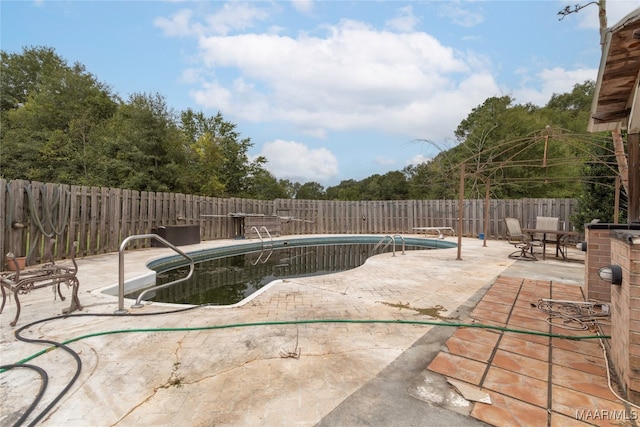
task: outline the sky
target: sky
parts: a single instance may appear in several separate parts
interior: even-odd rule
[[[7,53],[20,53],[24,47],[44,46],[53,48],[69,65],[79,63],[123,100],[137,93],[160,94],[175,113],[190,109],[214,117],[219,111],[225,120],[236,124],[241,137],[251,139],[250,157],[266,156],[265,168],[277,178],[303,183],[313,181],[328,187],[350,179],[358,180],[424,162],[457,143],[454,133],[460,122],[489,97],[510,95],[519,104],[545,105],[553,95],[570,92],[574,86],[596,78],[601,55],[596,4],[564,17],[557,12],[576,5],[576,0],[500,1],[362,1],[281,0],[245,1],[161,1],[1,0],[0,5],[0,48]],[[606,0],[609,27],[640,6],[640,0]]]

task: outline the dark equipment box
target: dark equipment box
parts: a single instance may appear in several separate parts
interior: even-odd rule
[[[151,228],[151,234],[156,234],[175,246],[189,245],[200,243],[200,225],[173,225],[169,226],[161,226]],[[151,244],[152,247],[165,247],[165,245],[155,239],[152,239]]]

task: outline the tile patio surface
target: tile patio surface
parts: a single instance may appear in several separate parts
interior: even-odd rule
[[[626,406],[610,391],[603,351],[599,339],[578,341],[537,335],[460,327],[445,344],[446,350],[439,353],[429,366],[429,370],[474,385],[489,394],[492,404],[476,403],[470,415],[491,425],[579,426],[584,425],[632,425],[638,413],[636,409]],[[552,281],[500,276],[471,313],[472,322],[521,330],[573,336],[595,335],[597,330],[577,331],[559,326],[553,326],[547,322],[548,315],[534,306],[540,298],[577,301],[585,301],[580,287]],[[606,335],[609,327],[601,325]]]
[[[514,249],[503,241],[482,241],[463,238],[462,260],[456,260],[456,249],[407,252],[407,256],[384,254],[372,257],[361,267],[340,273],[286,280],[271,285],[253,299],[237,307],[201,307],[168,314],[175,306],[151,303],[140,309],[130,309],[131,301],[125,302],[130,314],[115,316],[116,299],[100,291],[117,283],[118,269],[117,253],[79,259],[80,298],[84,310],[65,318],[59,316],[65,305],[44,288],[24,297],[21,319],[15,328],[8,326],[16,311],[11,300],[0,317],[0,353],[3,364],[15,363],[37,354],[29,363],[44,367],[50,378],[41,401],[24,424],[79,426],[188,426],[435,425],[530,425],[534,426],[589,425],[633,425],[635,412],[609,391],[604,360],[598,340],[579,341],[484,328],[434,325],[439,322],[470,323],[563,335],[586,334],[548,325],[546,315],[533,306],[540,298],[582,300],[583,264],[562,261],[524,262],[506,258]],[[31,404],[43,383],[35,372],[16,368],[0,374],[0,425],[13,425]],[[165,249],[155,248],[127,252],[125,278],[132,279],[146,273],[145,262],[171,253]],[[63,350],[17,340],[13,332],[26,325],[23,337],[65,342],[82,360],[79,374],[74,359]],[[491,404],[466,399],[446,381],[490,395]],[[238,241],[217,241],[182,247],[188,252]],[[76,375],[77,379],[51,410],[45,410]],[[573,250],[569,257],[580,258],[582,254]]]

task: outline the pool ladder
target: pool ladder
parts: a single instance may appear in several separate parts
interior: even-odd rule
[[[385,245],[383,249],[387,247],[391,244],[393,243],[393,255],[391,256],[395,257],[396,255],[396,237],[400,237],[402,244],[402,254],[405,255],[405,240],[403,236],[399,234],[398,234],[391,236],[392,235],[387,235],[383,237],[382,238],[371,251],[373,252],[377,249],[382,246],[383,243],[387,238],[391,240]]]
[[[264,230],[267,236],[269,237],[270,241],[270,247],[272,250],[273,246],[273,239],[269,231],[266,226],[261,226],[259,231],[256,226],[252,226],[250,230],[251,231],[255,231],[262,243],[262,249],[264,249],[264,245],[265,241],[260,232],[260,230]]]
[[[144,295],[150,292],[168,287],[180,282],[186,281],[192,277],[194,270],[194,260],[188,255],[163,238],[156,234],[143,234],[141,235],[133,235],[126,238],[122,242],[119,248],[119,270],[118,293],[118,310],[115,311],[115,314],[126,314],[128,311],[124,307],[124,251],[129,242],[133,240],[148,239],[155,239],[167,247],[170,248],[189,261],[190,269],[187,276],[167,283],[149,288],[140,293],[137,298],[135,303],[131,308],[138,308],[142,307],[141,301]]]

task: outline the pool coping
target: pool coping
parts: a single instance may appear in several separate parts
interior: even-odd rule
[[[414,246],[423,246],[429,249],[446,249],[457,248],[458,244],[441,239],[394,235],[367,234],[363,235],[301,236],[278,237],[267,242],[263,241],[259,242],[250,240],[240,243],[185,251],[186,255],[190,256],[194,263],[204,262],[218,256],[223,257],[290,247],[314,246],[344,244],[382,244],[389,237],[394,245],[393,251],[395,255],[396,237],[401,237],[402,244],[401,249],[404,253],[405,245]],[[144,265],[149,272],[124,280],[124,301],[135,301],[135,299],[126,297],[128,294],[148,288],[157,281],[157,274],[173,269],[188,265],[188,260],[179,254],[156,257],[147,261]],[[259,295],[282,281],[284,279],[276,279],[236,303],[230,304],[211,305],[209,307],[230,308],[243,306]],[[114,284],[95,290],[99,293],[117,298],[119,294],[119,284]],[[168,306],[188,307],[193,304],[172,303],[141,300],[140,304],[164,304]],[[375,255],[367,258],[366,262]],[[251,248],[250,252],[247,248]]]

